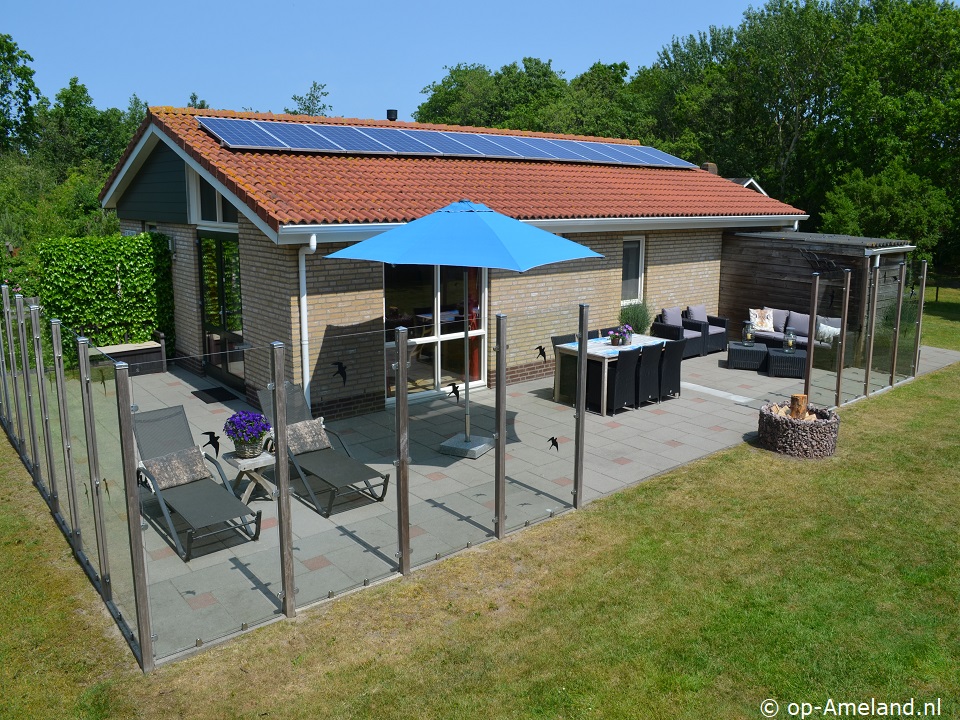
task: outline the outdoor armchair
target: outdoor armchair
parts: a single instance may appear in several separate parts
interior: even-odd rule
[[[683,358],[706,355],[706,331],[701,323],[683,318],[682,312],[679,307],[664,308],[651,325],[650,335],[670,340],[686,340],[683,353]]]
[[[202,452],[194,440],[182,405],[173,407],[135,413],[133,417],[135,435],[140,456],[138,475],[141,484],[147,485],[155,494],[177,552],[184,561],[190,561],[195,541],[241,530],[253,540],[260,538],[261,512],[254,512],[236,497],[230,483],[216,459]],[[175,511],[188,526],[184,549],[170,512]],[[204,460],[217,468],[222,483],[217,483]],[[198,534],[199,530],[216,527],[208,533]],[[250,528],[251,519],[255,529]]]
[[[705,305],[689,306],[684,313],[684,319],[702,324],[701,329],[705,334],[705,354],[726,350],[727,342],[728,319],[715,316],[708,316]]]
[[[296,495],[309,503],[324,517],[330,517],[335,503],[340,498],[361,495],[379,502],[385,499],[390,476],[379,472],[351,456],[348,449],[339,436],[324,426],[322,418],[313,419],[300,386],[288,381],[286,386],[287,453],[296,477],[291,474],[291,485]],[[273,424],[274,413],[272,391],[260,390],[258,396],[264,413]],[[333,449],[328,436],[333,435],[339,442],[344,452]],[[317,496],[326,493],[326,502],[321,504]]]

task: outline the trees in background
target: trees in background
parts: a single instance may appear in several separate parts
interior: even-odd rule
[[[447,69],[447,76],[423,89],[427,98],[414,115],[417,120],[637,139],[695,163],[715,162],[727,177],[755,177],[771,194],[810,213],[805,229],[896,238],[918,244],[921,256],[934,259],[940,269],[960,270],[960,147],[960,9],[945,0],[769,0],[761,8],[748,8],[738,28],[716,28],[670,42],[651,66],[638,68],[630,78],[627,63],[597,64],[568,81],[550,68],[550,83],[530,83],[531,69],[550,65],[530,58],[493,72],[483,66],[460,64]],[[531,94],[530,86],[550,89]]]
[[[747,9],[738,28],[717,27],[668,43],[650,66],[631,71],[627,62],[597,63],[569,80],[548,61],[527,57],[494,71],[478,63],[447,66],[445,77],[424,87],[425,99],[413,115],[420,122],[520,129],[636,139],[698,164],[714,162],[727,177],[753,177],[773,195],[811,214],[805,229],[899,238],[913,242],[943,270],[960,271],[960,96],[960,10],[949,0],[769,0],[761,7]],[[85,87],[76,77],[50,100],[42,96],[33,81],[32,59],[7,35],[0,35],[0,242],[15,250],[43,237],[113,232],[116,220],[99,209],[98,191],[146,112],[146,105],[134,94],[127,109],[96,110]],[[285,111],[322,116],[330,112],[325,85],[316,82]],[[0,248],[0,273],[20,261]],[[194,92],[188,106],[210,107]]]

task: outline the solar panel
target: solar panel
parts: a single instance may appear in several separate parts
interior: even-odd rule
[[[313,129],[326,138],[334,142],[348,152],[394,153],[390,147],[378,142],[357,128],[346,126],[339,126],[317,125]]]
[[[229,148],[250,149],[415,155],[433,155],[562,161],[681,168],[693,168],[692,164],[656,149],[644,146],[605,142],[463,132],[384,127],[360,127],[279,121],[258,121],[236,118],[197,117],[198,122]]]
[[[344,150],[340,146],[316,132],[310,125],[295,123],[273,122],[257,122],[258,127],[267,131],[291,149],[308,150]]]
[[[420,154],[429,154],[434,155],[438,153],[436,149],[420,140],[416,136],[412,136],[399,129],[372,127],[363,129],[364,133],[399,153]]]
[[[556,158],[565,160],[582,162],[588,160],[588,156],[574,148],[583,143],[571,142],[567,145],[563,145],[554,139],[536,138],[524,138],[524,142],[534,143],[538,146],[544,148]]]
[[[522,157],[517,153],[512,151],[494,141],[494,136],[470,133],[443,133],[446,135],[452,135],[455,139],[461,143],[480,152],[482,155],[492,157]]]
[[[618,162],[610,155],[602,152],[599,148],[600,144],[588,141],[575,141],[560,139],[553,139],[552,142],[572,153],[581,155],[586,159],[590,161],[609,163]]]
[[[285,144],[249,120],[220,118],[197,117],[198,122],[228,146],[238,148],[285,148]]]
[[[458,136],[465,135],[465,133],[450,133],[435,131],[411,130],[402,131],[421,140],[443,154],[465,156],[483,156],[481,151],[467,146],[456,139]]]
[[[539,147],[535,144],[537,139],[533,138],[525,138],[506,136],[492,136],[492,139],[499,144],[502,145],[515,152],[522,157],[528,158],[549,159],[557,159],[557,155],[550,152],[542,147]]]

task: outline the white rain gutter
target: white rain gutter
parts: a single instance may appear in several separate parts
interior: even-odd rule
[[[301,247],[298,252],[299,296],[300,344],[302,379],[302,389],[309,408],[311,403],[310,386],[311,371],[310,362],[306,279],[306,266],[305,259],[306,255],[315,253],[317,246],[317,239],[316,234],[311,234],[309,243]]]
[[[643,217],[615,218],[587,218],[524,220],[522,222],[553,233],[627,232],[687,229],[768,227],[775,226],[796,228],[799,221],[808,219],[808,215],[786,215]],[[292,225],[281,226],[277,234],[278,245],[299,244],[306,242],[307,237],[316,234],[320,243],[359,242],[406,223],[346,223],[340,224]]]

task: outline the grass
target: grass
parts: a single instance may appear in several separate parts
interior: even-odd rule
[[[935,289],[929,287],[926,293],[922,332],[923,343],[931,346],[956,350],[960,350],[960,289],[940,287],[939,292],[939,301],[935,301],[936,294]]]
[[[0,447],[0,571],[5,588],[0,604],[0,717],[18,718],[758,718],[762,700],[777,698],[784,718],[790,702],[896,701],[941,699],[943,718],[960,715],[960,538],[955,521],[960,514],[960,364],[843,409],[838,454],[823,461],[795,461],[743,444],[496,543],[490,543],[395,581],[302,613],[297,620],[272,625],[143,677],[71,556],[14,452]],[[956,345],[956,324],[929,306],[924,329],[940,324]]]

